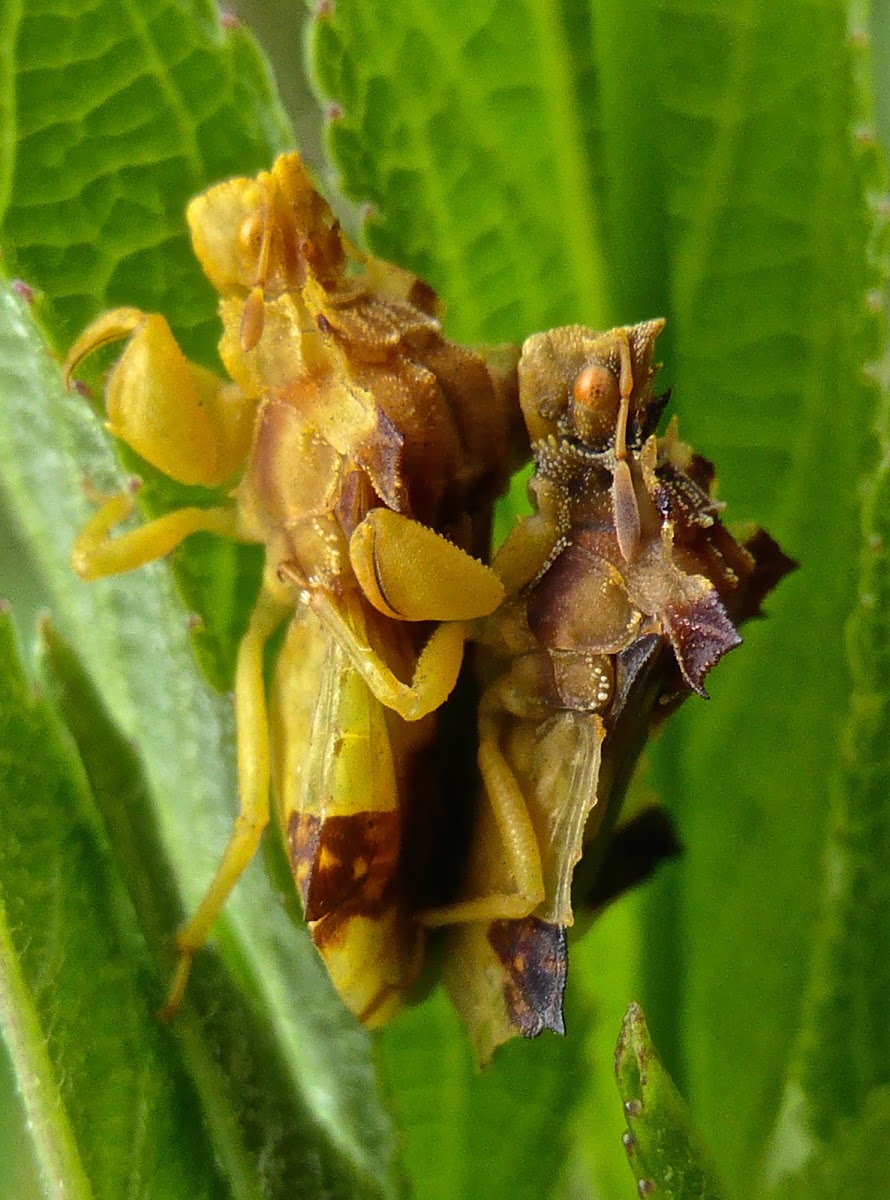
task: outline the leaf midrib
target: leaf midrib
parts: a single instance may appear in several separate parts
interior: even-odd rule
[[[27,1113],[33,1142],[47,1196],[54,1200],[93,1200],[94,1194],[87,1177],[60,1086],[49,1059],[46,1040],[32,998],[20,971],[16,949],[10,934],[3,894],[0,889],[0,1025],[12,1060]]]

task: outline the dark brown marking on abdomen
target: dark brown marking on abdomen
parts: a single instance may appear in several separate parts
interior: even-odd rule
[[[288,825],[288,841],[292,870],[302,901],[307,922],[314,922],[348,905],[349,915],[377,916],[390,903],[400,852],[400,813],[393,811],[367,811],[344,816],[330,816],[323,818],[311,813],[292,813]]]

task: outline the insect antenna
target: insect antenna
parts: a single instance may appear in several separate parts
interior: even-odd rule
[[[620,403],[616,422],[615,441],[615,464],[612,489],[612,505],[619,548],[625,560],[630,561],[636,553],[640,538],[640,517],[630,467],[627,460],[627,428],[634,381],[629,339],[625,330],[619,340],[620,367],[619,382]]]
[[[264,194],[264,201],[262,205],[262,232],[254,285],[244,305],[240,328],[240,345],[243,353],[247,353],[255,348],[261,337],[264,325],[265,290],[268,279],[273,223],[273,201],[271,177],[264,175],[261,184]]]

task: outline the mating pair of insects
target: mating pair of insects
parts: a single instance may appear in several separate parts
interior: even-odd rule
[[[710,465],[679,441],[673,423],[660,438],[655,429],[667,398],[652,392],[658,320],[601,333],[577,326],[534,335],[521,349],[468,350],[442,337],[434,292],[420,280],[351,246],[295,154],[286,154],[256,179],[230,179],[192,200],[187,213],[196,255],[221,299],[223,378],[185,359],[164,317],[132,309],[109,311],[86,330],[69,353],[67,372],[108,341],[128,340],[107,381],[108,429],[149,463],[181,484],[218,489],[219,503],[184,507],[111,537],[133,509],[129,493],[106,500],[77,540],[72,563],[85,579],[125,571],[165,555],[192,533],[204,531],[265,547],[264,581],[238,653],[234,682],[240,810],[222,860],[199,908],[178,934],[179,961],[166,1007],[179,1004],[193,956],[256,849],[273,803],[312,937],[344,1002],[369,1028],[386,1022],[417,987],[428,941],[436,937],[444,978],[482,1062],[507,1038],[561,1028],[574,869],[584,856],[586,879],[575,904],[600,901],[617,887],[602,878],[639,873],[648,838],[615,831],[620,798],[652,722],[702,684],[708,670],[739,641],[736,629],[790,564],[762,531],[740,545],[720,523]],[[487,566],[492,506],[514,469],[532,454],[531,507]],[[264,648],[284,626],[269,683],[264,682]],[[474,669],[460,674],[468,644]]]

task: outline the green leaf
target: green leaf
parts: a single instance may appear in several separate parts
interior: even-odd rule
[[[684,1103],[655,1050],[641,1008],[632,1003],[626,1014],[616,1050],[615,1071],[629,1129],[624,1141],[631,1167],[640,1184],[639,1195],[657,1194],[667,1200],[717,1200],[723,1194],[718,1185],[714,1167]]]
[[[26,1118],[5,1043],[0,1036],[0,1161],[3,1165],[0,1178],[5,1194],[16,1197],[16,1200],[37,1200],[43,1194]]]
[[[97,694],[64,654],[51,655],[53,678],[75,735],[153,966],[128,1004],[151,1022],[170,978],[170,940],[180,914],[196,905],[218,861],[232,820],[234,752],[229,704],[211,694],[196,673],[181,612],[163,565],[88,586],[77,581],[66,566],[71,542],[87,511],[77,464],[89,463],[91,476],[101,481],[113,476],[108,450],[79,398],[67,395],[20,298],[0,292],[0,460],[5,498],[40,555],[45,596],[65,633],[90,662]],[[307,1195],[393,1195],[393,1135],[377,1094],[368,1039],[336,1000],[313,947],[282,906],[266,874],[256,866],[246,874],[216,928],[228,967],[223,971],[209,951],[197,958],[189,1001],[173,1027],[216,1152],[236,1195],[289,1195],[297,1178]],[[61,990],[72,1010],[85,1011],[81,979]],[[127,1143],[109,1143],[109,1154],[126,1157]],[[102,918],[98,908],[92,923],[83,915],[85,938]]]
[[[246,1187],[260,1195],[288,1195],[310,1152],[317,1159],[313,1190],[346,1197],[391,1195],[385,1179],[372,1179],[389,1151],[386,1124],[355,1102],[350,1089],[363,1071],[353,1036],[354,1022],[331,997],[325,978],[312,985],[319,972],[314,953],[303,938],[302,955],[311,957],[301,1001],[330,1008],[329,1015],[307,1013],[300,1031],[275,1030],[275,1003],[257,1013],[243,998],[244,987],[255,996],[266,980],[250,980],[248,964],[233,960],[240,989],[211,960],[199,961],[191,982],[192,1006],[174,1021],[185,1063],[192,1076],[215,1135],[217,1155],[230,1173],[235,1190]],[[152,998],[162,997],[171,966],[169,931],[176,926],[177,914],[169,872],[157,835],[148,792],[136,755],[110,721],[73,651],[49,629],[43,633],[43,662],[55,702],[74,736],[136,917],[158,969],[153,991],[142,998],[147,1012]],[[324,1047],[330,1061],[321,1060],[310,1050],[275,1043],[286,1031]],[[323,1110],[312,1101],[312,1089],[321,1086],[327,1090],[340,1083],[340,1096],[328,1098]],[[342,1029],[346,1058],[338,1063],[337,1034]],[[271,1154],[275,1162],[262,1165]]]
[[[108,0],[88,6],[76,0],[31,0],[6,6],[2,90],[8,102],[0,112],[0,136],[7,150],[0,166],[0,240],[7,255],[6,267],[46,293],[50,305],[46,320],[56,348],[65,348],[97,312],[122,303],[163,312],[191,347],[209,353],[216,338],[215,299],[189,251],[184,216],[186,201],[210,182],[267,165],[271,150],[288,142],[288,129],[264,64],[245,31],[222,25],[215,6],[203,0],[120,5]]]
[[[828,0],[806,5],[666,2],[659,4],[662,79],[662,144],[670,224],[668,234],[673,379],[683,435],[717,464],[729,522],[748,517],[768,528],[803,566],[768,602],[769,621],[745,630],[745,644],[712,674],[710,705],[691,701],[655,752],[658,786],[673,801],[687,849],[686,861],[653,896],[646,939],[646,1008],[669,1065],[679,1076],[733,1191],[750,1195],[751,1176],[775,1116],[797,1021],[818,909],[824,830],[850,683],[841,631],[855,599],[856,495],[874,404],[862,370],[875,348],[875,329],[863,303],[871,281],[866,261],[868,170],[854,141],[853,52],[846,36],[846,7]]]
[[[879,424],[880,434],[879,461],[865,488],[862,518],[862,559],[857,606],[846,629],[854,687],[844,732],[842,768],[832,786],[831,822],[826,853],[825,913],[789,1091],[801,1090],[806,1100],[808,1130],[819,1137],[828,1137],[838,1120],[858,1112],[872,1088],[890,1082],[890,1040],[886,1017],[890,980],[890,886],[885,868],[890,850],[890,819],[887,802],[890,769],[890,720],[887,689],[890,643],[887,618],[890,607],[887,540],[890,535],[890,433],[888,405],[890,379],[885,361]]]
[[[160,1027],[144,1002],[144,978],[149,968],[145,948],[134,932],[129,907],[97,818],[83,770],[69,740],[44,703],[30,695],[17,656],[8,615],[0,625],[0,737],[4,761],[0,798],[0,1021],[16,1067],[47,1194],[75,1197],[178,1196],[183,1188],[196,1197],[226,1195],[190,1084],[170,1051],[170,1032]]]
[[[803,1170],[784,1180],[782,1186],[773,1194],[774,1200],[836,1200],[839,1196],[847,1200],[871,1200],[886,1193],[888,1177],[886,1148],[890,1139],[890,1092],[884,1087],[869,1094],[860,1112],[853,1118],[839,1121],[830,1141],[823,1146]]]
[[[416,0],[395,7],[375,0],[320,7],[314,23],[314,63],[319,89],[336,107],[328,129],[329,146],[347,196],[374,206],[365,231],[373,251],[410,266],[430,281],[447,300],[449,330],[461,341],[519,340],[530,331],[572,321],[602,322],[610,310],[608,281],[599,233],[600,208],[594,190],[595,167],[589,155],[590,19],[585,6],[573,1],[563,6],[528,0],[511,5],[458,0],[446,9]]]
[[[826,1144],[854,1119],[869,1122],[876,1112],[871,1103],[878,1087],[890,1083],[890,1045],[886,1017],[890,980],[890,889],[885,872],[890,847],[890,818],[886,802],[890,770],[890,716],[888,712],[888,669],[890,665],[890,558],[887,546],[890,527],[890,361],[885,344],[881,360],[873,365],[875,457],[861,488],[859,576],[856,603],[846,627],[846,645],[852,688],[845,716],[838,769],[831,780],[829,827],[824,859],[823,908],[800,1026],[765,1169],[771,1183],[814,1155],[817,1161],[832,1153]],[[885,215],[876,213],[871,251],[876,286],[870,302],[887,290],[888,229]],[[869,93],[863,86],[860,130],[870,129]],[[886,181],[880,164],[872,161],[875,193]],[[863,44],[860,55],[859,76],[867,76],[869,64]],[[869,156],[872,148],[862,135],[863,152]]]
[[[441,989],[420,1008],[404,1013],[381,1037],[396,1118],[405,1138],[404,1157],[416,1200],[536,1200],[549,1194],[563,1171],[572,1138],[572,1113],[590,1070],[583,1045],[592,1017],[586,1002],[572,992],[566,1012],[567,1039],[545,1033],[536,1043],[517,1041],[500,1048],[484,1073],[475,1067],[467,1036]]]
[[[570,943],[569,994],[579,991],[593,1008],[594,1019],[584,1051],[591,1068],[585,1085],[575,1098],[572,1140],[565,1191],[556,1194],[569,1200],[622,1200],[632,1189],[622,1137],[627,1125],[621,1106],[616,1103],[613,1070],[616,1028],[620,1028],[627,1006],[627,997],[637,988],[640,969],[640,912],[645,894],[639,892],[609,907],[583,937]]]

